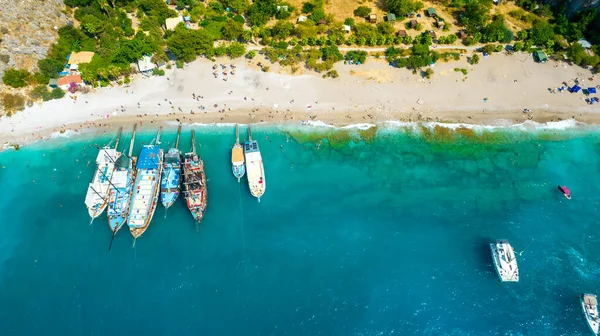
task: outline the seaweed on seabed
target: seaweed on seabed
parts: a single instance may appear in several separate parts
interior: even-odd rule
[[[324,131],[303,131],[299,130],[297,131],[288,131],[287,134],[293,138],[296,142],[300,144],[313,143],[317,143],[323,140],[328,138],[328,133]]]
[[[372,126],[365,130],[359,129],[359,131],[358,131],[361,138],[367,144],[372,142],[375,138],[377,134],[377,126]]]
[[[327,137],[327,139],[330,145],[333,149],[340,149],[346,146],[351,142],[353,141],[353,137],[349,130],[342,129],[338,129],[340,130],[335,130],[331,131]]]

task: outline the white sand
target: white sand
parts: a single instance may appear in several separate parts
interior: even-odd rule
[[[423,79],[407,70],[389,67],[384,60],[370,60],[362,66],[337,64],[336,68],[340,74],[339,79],[322,79],[319,74],[312,72],[302,75],[278,74],[279,66],[269,64],[272,72],[264,73],[255,64],[260,60],[218,60],[216,64],[237,64],[236,75],[228,75],[228,82],[213,77],[212,61],[198,60],[181,69],[168,70],[165,77],[136,78],[130,87],[103,88],[86,95],[77,94],[78,100],[66,98],[37,105],[0,120],[0,142],[8,141],[21,143],[34,140],[64,128],[83,129],[88,122],[115,124],[120,123],[131,123],[135,120],[153,121],[172,120],[207,122],[275,122],[307,120],[310,114],[319,120],[339,125],[389,120],[417,121],[424,120],[492,124],[518,123],[528,118],[542,122],[571,118],[590,123],[600,122],[600,105],[586,105],[582,93],[549,93],[548,88],[561,86],[563,82],[579,78],[583,87],[600,85],[600,80],[589,81],[590,71],[578,67],[552,62],[537,64],[527,54],[503,55],[497,54],[482,59],[479,65],[471,66],[464,61],[435,64],[432,80]],[[467,77],[453,68],[468,68]],[[192,97],[193,93],[205,97],[196,101]],[[533,112],[529,115],[521,113],[525,107]],[[135,118],[139,114],[148,114],[142,118]],[[203,112],[200,108],[201,104],[207,108]],[[222,109],[226,109],[225,113],[217,113]]]

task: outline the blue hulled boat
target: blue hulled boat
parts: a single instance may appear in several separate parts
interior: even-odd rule
[[[174,148],[170,148],[164,158],[163,169],[163,173],[161,183],[161,191],[160,196],[161,202],[166,209],[173,205],[177,198],[180,192],[180,185],[182,176],[181,173],[181,153],[178,148],[181,130],[181,124],[178,128],[176,143]]]
[[[173,205],[180,192],[181,170],[181,152],[176,148],[171,148],[164,157],[163,172],[161,183],[161,189],[160,198],[163,205],[167,209],[172,205]]]
[[[130,144],[128,155],[122,154],[115,163],[115,169],[113,175],[113,187],[110,192],[108,204],[108,223],[110,228],[113,233],[113,237],[127,221],[135,177],[135,159],[131,156],[135,139],[137,125],[134,125],[134,129]],[[111,243],[109,250],[112,245],[112,238]]]

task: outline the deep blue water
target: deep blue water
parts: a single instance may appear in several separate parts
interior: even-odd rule
[[[257,128],[252,131],[261,146],[267,177],[267,190],[260,204],[250,196],[244,179],[240,185],[230,172],[230,149],[235,137],[233,127],[196,127],[199,152],[205,162],[209,192],[209,207],[199,233],[182,201],[176,203],[167,213],[159,206],[151,226],[132,249],[132,238],[127,229],[120,230],[109,253],[110,232],[104,215],[90,226],[83,201],[97,151],[92,144],[106,145],[112,136],[83,136],[30,145],[16,152],[0,153],[0,184],[3,188],[0,204],[0,324],[1,335],[567,335],[589,335],[577,297],[584,292],[600,293],[600,248],[598,235],[599,155],[599,130],[531,131],[499,130],[471,140],[424,136],[400,130],[381,130],[371,143],[322,142],[318,148],[315,137],[282,128]],[[522,279],[518,284],[500,284],[492,266],[488,243],[500,238],[508,239],[518,252],[534,239],[518,260]],[[569,202],[555,189],[558,184],[567,184],[574,195]],[[174,140],[174,129],[162,135],[165,150]],[[153,138],[154,133],[139,134],[136,149]],[[179,148],[189,150],[189,125]],[[125,148],[128,135],[124,135],[120,148]]]

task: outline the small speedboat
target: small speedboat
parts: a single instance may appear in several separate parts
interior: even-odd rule
[[[568,199],[571,199],[571,193],[569,189],[565,186],[558,186],[558,190],[562,193],[563,193],[563,196]]]
[[[597,299],[596,295],[592,294],[583,294],[580,299],[585,318],[591,330],[595,335],[599,335],[600,319],[598,313],[597,303]]]

